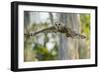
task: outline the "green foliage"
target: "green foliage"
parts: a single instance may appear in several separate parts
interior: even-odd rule
[[[55,42],[53,43],[56,43],[54,47],[53,46],[52,50],[48,50],[48,47],[47,49],[46,45],[49,41],[51,39],[47,36],[48,34],[49,33],[44,33],[41,35],[35,36],[29,37],[31,36],[24,36],[24,49],[27,49],[23,51],[26,53],[24,53],[25,57],[24,59],[26,59],[23,61],[40,61],[53,60],[57,59],[57,53],[58,49],[57,51],[58,46],[57,48],[57,43]],[[49,23],[45,22],[46,23],[40,23],[38,24],[34,23],[30,26],[27,27],[27,31],[26,29],[24,29],[24,33],[28,34],[28,32],[34,32],[40,29],[41,27],[41,29],[44,28],[48,27]],[[44,41],[43,45],[38,43],[37,44],[37,39],[38,39],[42,36],[44,35]],[[31,54],[27,54],[29,49],[33,49],[30,51]],[[52,38],[56,38],[56,35],[52,34]],[[27,56],[32,56],[32,57],[31,58],[33,59],[28,59],[29,57]],[[33,58],[32,54],[34,55],[34,56]],[[34,44],[34,46],[31,45]],[[54,41],[56,41],[55,39]]]
[[[90,36],[90,14],[80,14],[81,29],[82,33],[85,33],[87,37],[88,40]]]
[[[53,52],[49,52],[47,48],[44,47],[40,44],[36,43],[34,49],[33,47],[33,52],[34,50],[36,54],[36,58],[41,61],[52,60],[54,60],[56,56],[51,53]]]
[[[86,39],[85,42],[86,46],[84,48],[80,48],[79,51],[80,55],[80,59],[83,59],[90,58],[90,28],[91,30],[90,25],[90,14],[80,14],[80,18],[81,26],[81,33],[86,35]]]

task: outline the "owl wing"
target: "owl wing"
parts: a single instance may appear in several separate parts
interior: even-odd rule
[[[83,39],[87,37],[84,35],[78,34],[77,33],[76,37]]]
[[[32,32],[31,32],[27,35],[34,36],[40,33],[52,33],[57,32],[56,28],[53,26],[46,28]],[[26,35],[28,34],[23,34]]]
[[[73,32],[70,28],[66,28],[67,30],[66,36],[68,37],[77,38],[82,38],[83,39],[87,37],[84,35],[79,34],[74,31]]]

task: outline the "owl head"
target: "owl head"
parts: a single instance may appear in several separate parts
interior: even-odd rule
[[[63,30],[65,27],[66,26],[62,23],[55,23],[55,27],[58,31],[63,32]]]

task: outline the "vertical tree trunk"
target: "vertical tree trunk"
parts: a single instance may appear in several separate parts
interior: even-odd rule
[[[53,14],[50,12],[49,13],[51,24],[54,24]]]
[[[24,28],[27,29],[27,27],[30,21],[29,12],[25,11],[24,14]]]
[[[78,45],[78,39],[74,39],[65,37],[63,34],[61,34],[59,35],[60,39],[59,53],[59,59],[63,60],[68,59],[78,59],[79,58]],[[79,33],[79,15],[77,14],[72,14],[66,13],[68,14],[57,14],[58,18],[58,22],[61,23],[63,23],[65,26],[70,28],[76,32]]]
[[[24,35],[24,61],[32,61],[37,60],[35,58],[35,54],[33,54],[32,47],[32,41],[30,37],[25,37]],[[28,27],[29,27],[32,22],[32,18],[30,12],[24,12],[24,33],[28,33],[29,31]]]

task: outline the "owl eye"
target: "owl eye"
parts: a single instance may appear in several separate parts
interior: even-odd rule
[[[58,24],[55,24],[55,27],[58,27]]]

